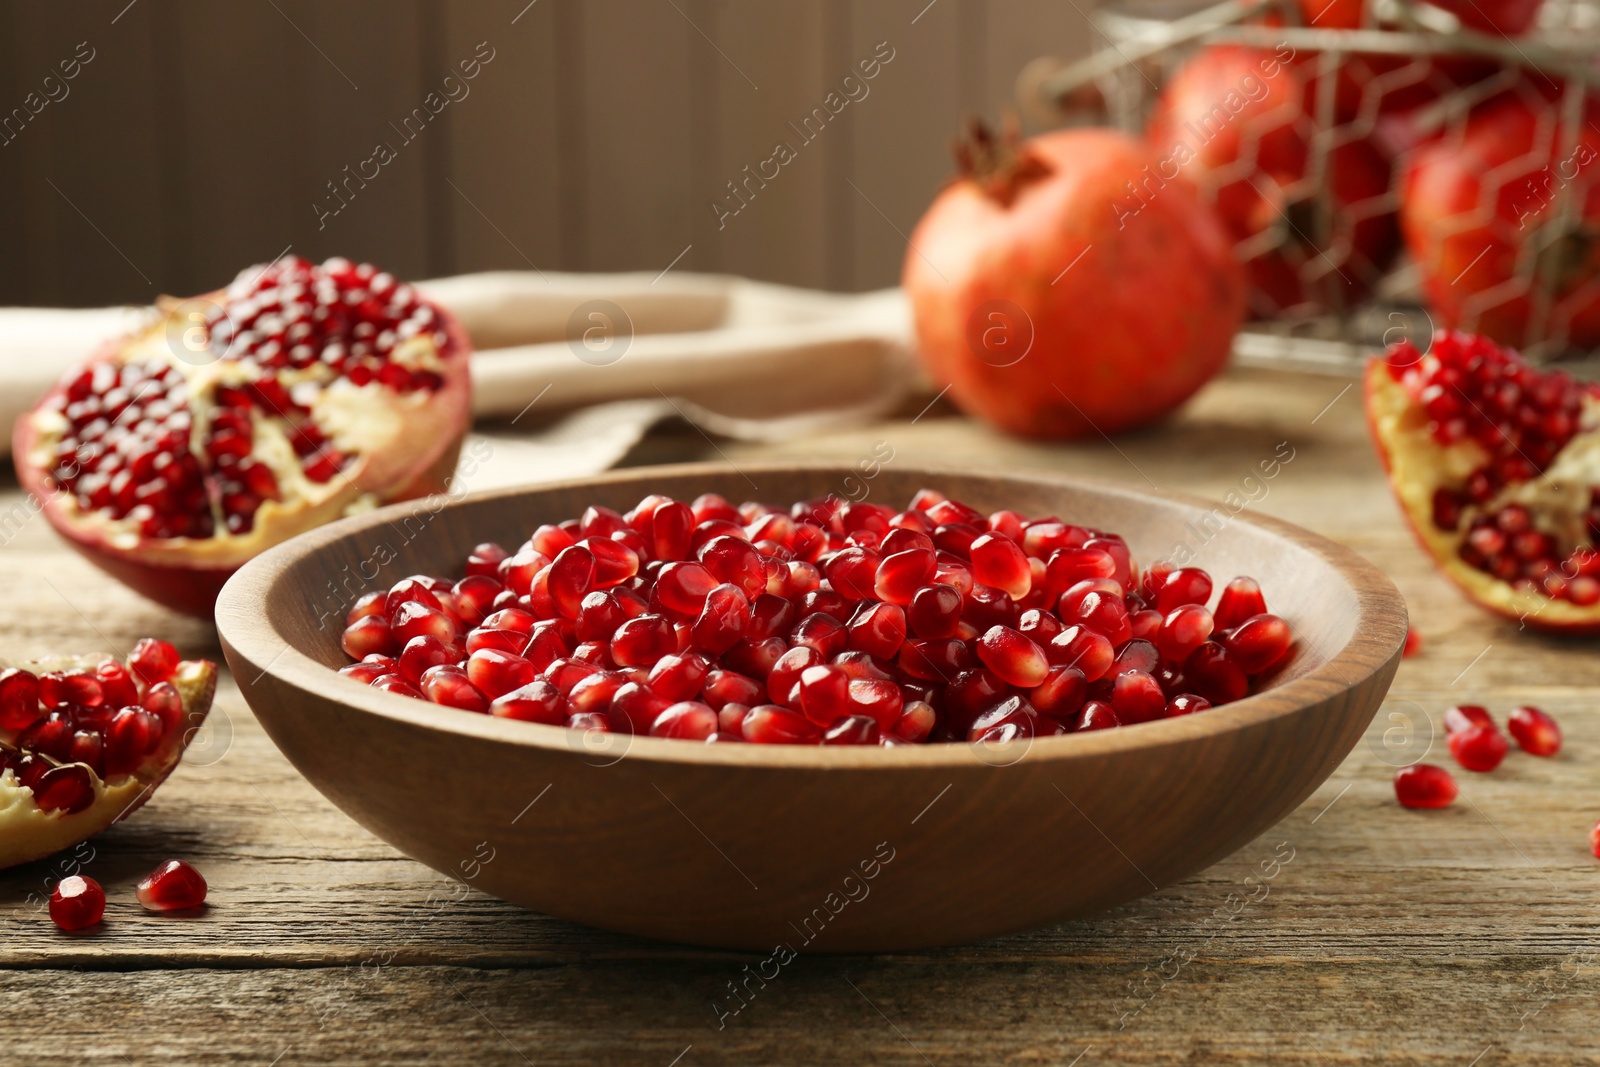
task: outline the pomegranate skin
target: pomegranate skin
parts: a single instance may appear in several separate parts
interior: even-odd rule
[[[961,408],[1009,432],[1028,437],[1065,438],[1128,430],[1171,412],[1222,368],[1244,313],[1246,284],[1226,232],[1187,179],[1158,175],[1161,187],[1141,205],[1129,195],[1128,182],[1143,183],[1162,162],[1151,146],[1117,131],[1094,128],[1053,132],[1021,143],[1021,152],[1049,173],[1020,178],[1008,204],[971,176],[956,179],[938,196],[912,235],[903,273],[923,360],[930,374]]]
[[[71,499],[52,484],[48,471],[28,461],[39,435],[31,414],[18,419],[13,434],[13,460],[21,488],[40,503],[43,515],[72,548],[98,568],[152,601],[185,614],[210,620],[219,591],[235,571],[261,550],[306,530],[343,516],[344,509],[366,491],[378,494],[383,503],[395,503],[445,491],[456,468],[462,444],[470,424],[470,383],[466,373],[472,346],[464,328],[445,308],[433,305],[460,358],[454,360],[440,400],[450,406],[449,420],[456,430],[431,442],[410,466],[411,475],[395,483],[368,486],[361,470],[352,472],[348,489],[326,505],[285,516],[242,554],[149,550],[158,543],[142,540],[129,548],[112,545],[101,529],[83,522]],[[109,360],[143,334],[107,342],[86,364]],[[32,409],[37,411],[60,390],[60,385]],[[221,299],[220,291],[198,299]],[[151,328],[164,329],[164,319]]]

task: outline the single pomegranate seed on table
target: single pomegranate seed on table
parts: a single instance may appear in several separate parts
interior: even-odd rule
[[[173,859],[164,862],[137,884],[136,893],[138,900],[149,911],[172,911],[198,908],[205,902],[208,889],[206,881],[194,867],[184,861]]]
[[[1444,723],[1447,735],[1478,727],[1484,727],[1490,729],[1498,729],[1488,710],[1481,705],[1457,705],[1445,710]]]
[[[1443,808],[1453,803],[1458,794],[1458,787],[1448,771],[1435,765],[1418,763],[1401,768],[1394,776],[1394,786],[1397,798],[1402,806],[1410,808]]]
[[[1407,628],[1402,654],[1403,658],[1410,658],[1420,653],[1423,643],[1421,632],[1413,628]]]
[[[1482,773],[1493,771],[1503,761],[1508,749],[1506,740],[1497,727],[1491,726],[1475,726],[1448,734],[1448,747],[1459,764],[1465,769]]]
[[[56,926],[64,931],[78,931],[102,922],[106,900],[103,889],[94,879],[80,875],[73,875],[62,879],[52,891],[48,907],[49,915]]]
[[[1556,720],[1540,709],[1530,706],[1519,706],[1512,711],[1508,719],[1508,728],[1520,748],[1532,755],[1546,757],[1557,755],[1562,745],[1562,735]]]

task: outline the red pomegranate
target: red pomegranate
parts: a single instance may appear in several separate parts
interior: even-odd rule
[[[957,152],[962,174],[940,193],[911,236],[902,275],[927,369],[962,408],[1009,432],[1035,437],[1067,437],[1128,429],[1158,419],[1184,401],[1221,369],[1242,316],[1245,284],[1223,229],[1186,179],[1160,169],[1161,161],[1147,145],[1116,131],[1095,128],[1059,131],[1018,143],[1013,135],[1000,142],[977,125]]]
[[[215,665],[205,660],[183,661],[170,643],[148,639],[139,642],[125,663],[106,657],[73,657],[9,666],[0,671],[0,869],[48,856],[84,840],[134,812],[170,774],[209,712],[218,674]]]
[[[1194,182],[1218,210],[1246,264],[1254,290],[1250,311],[1260,318],[1351,306],[1371,291],[1392,258],[1398,242],[1392,211],[1386,206],[1390,169],[1383,156],[1365,140],[1320,138],[1307,111],[1312,106],[1302,66],[1290,50],[1272,52],[1233,46],[1207,47],[1181,67],[1161,93],[1146,134],[1163,158]]]
[[[1529,345],[1549,336],[1585,348],[1600,344],[1600,246],[1593,234],[1600,221],[1600,139],[1600,102],[1589,100],[1575,129],[1563,119],[1562,104],[1532,90],[1504,95],[1470,116],[1461,135],[1428,142],[1413,154],[1401,181],[1400,225],[1408,251],[1419,267],[1430,306],[1445,325],[1478,331],[1506,345]]]
[[[163,306],[162,315],[143,331],[118,341],[67,375],[15,428],[14,457],[20,481],[58,531],[89,560],[148,597],[177,610],[208,617],[221,586],[241,564],[270,545],[352,511],[441,490],[452,472],[470,416],[469,340],[451,316],[387,273],[336,258],[320,266],[290,258],[243,272],[227,290]]]
[[[1370,427],[1396,497],[1418,540],[1442,571],[1479,605],[1540,630],[1600,632],[1600,470],[1593,461],[1600,444],[1600,388],[1579,383],[1560,371],[1540,372],[1485,338],[1444,332],[1425,355],[1404,342],[1370,363],[1365,376],[1365,405]]]

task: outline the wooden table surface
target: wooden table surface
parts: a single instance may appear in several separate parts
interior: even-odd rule
[[[763,455],[855,459],[892,447],[896,463],[949,461],[1091,472],[1221,498],[1286,440],[1295,456],[1252,507],[1345,541],[1394,577],[1427,644],[1406,662],[1366,740],[1301,809],[1233,857],[1184,882],[1092,920],[969,946],[871,957],[801,957],[720,1029],[714,1005],[752,957],[636,940],[532,914],[462,888],[369,836],[301,780],[265,737],[229,680],[219,689],[211,746],[193,755],[138,817],[85,845],[82,857],[111,898],[103,927],[76,937],[57,932],[38,903],[61,858],[0,873],[0,1063],[402,1063],[694,1065],[720,1063],[970,1064],[975,1063],[1600,1064],[1600,864],[1587,852],[1587,830],[1600,814],[1600,720],[1590,699],[1600,671],[1592,642],[1543,639],[1479,613],[1438,578],[1405,533],[1364,433],[1358,391],[1343,380],[1235,370],[1158,432],[1051,447],[1003,439],[941,405],[858,430],[767,447],[720,445],[732,462]],[[167,615],[80,562],[36,519],[0,547],[4,650],[9,656],[128,646],[146,633],[171,637],[187,653],[220,657],[210,627]],[[1440,716],[1449,703],[1472,700],[1503,714],[1517,702],[1535,702],[1561,719],[1568,744],[1553,761],[1513,753],[1493,776],[1462,775],[1462,800],[1440,813],[1401,810],[1389,785],[1394,766],[1420,755],[1435,731],[1432,759],[1446,761]],[[133,882],[167,856],[191,859],[211,881],[210,910],[197,919],[149,916],[133,901]],[[689,427],[654,435],[628,459],[631,464],[717,457],[717,450]]]

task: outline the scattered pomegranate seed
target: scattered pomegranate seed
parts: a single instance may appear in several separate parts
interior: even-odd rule
[[[1562,735],[1556,720],[1540,709],[1530,706],[1519,706],[1512,711],[1508,720],[1508,729],[1521,749],[1532,755],[1544,757],[1554,756],[1559,752],[1562,744]]]
[[[1410,808],[1443,808],[1453,803],[1459,792],[1454,779],[1447,770],[1436,765],[1419,763],[1403,767],[1394,776],[1394,786],[1397,798],[1402,806]]]
[[[1600,822],[1598,822],[1591,828],[1590,835],[1590,846],[1592,854],[1600,859]]]
[[[377,688],[508,719],[711,742],[886,745],[963,740],[997,741],[1127,725],[1199,712],[1246,696],[1255,678],[1278,669],[1293,652],[1292,634],[1249,577],[1234,577],[1211,606],[1213,578],[1201,569],[1158,563],[1140,575],[1122,538],[1048,517],[1037,521],[1005,509],[988,516],[930,490],[902,513],[879,503],[815,499],[779,509],[707,495],[686,504],[653,493],[625,513],[592,506],[578,519],[540,526],[516,548],[486,542],[473,547],[457,580],[416,574],[361,596],[347,617],[342,644],[354,661],[340,672]],[[0,724],[33,716],[30,683],[84,703],[124,691],[114,672],[85,679],[0,678]],[[48,744],[76,752],[69,722],[38,726]],[[167,723],[129,718],[129,737]],[[110,759],[85,741],[85,756]]]
[[[1418,630],[1408,627],[1402,653],[1403,658],[1410,658],[1420,653],[1423,645],[1423,637]]]
[[[149,911],[167,911],[197,908],[205,902],[208,887],[206,881],[194,867],[181,860],[171,859],[164,862],[137,884],[136,893],[138,900]]]
[[[1499,729],[1485,707],[1478,705],[1457,705],[1445,710],[1444,723],[1448,735],[1479,727]]]
[[[1478,725],[1449,734],[1448,743],[1450,751],[1460,765],[1467,770],[1483,773],[1492,771],[1500,765],[1508,750],[1506,740],[1497,727]]]
[[[102,921],[106,900],[102,887],[93,879],[86,876],[74,875],[62,879],[52,892],[48,908],[50,916],[55,925],[65,931],[75,931],[95,925]]]

